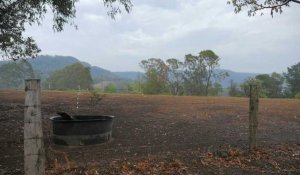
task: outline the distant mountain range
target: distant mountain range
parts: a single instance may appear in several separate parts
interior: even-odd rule
[[[74,57],[68,56],[57,56],[41,55],[34,59],[29,60],[33,68],[42,79],[46,79],[49,75],[57,70],[61,69],[66,66],[72,64],[79,62],[88,67],[90,67],[92,77],[95,83],[99,86],[103,86],[111,82],[115,83],[118,89],[128,88],[126,87],[130,82],[141,79],[144,73],[140,72],[129,71],[125,72],[113,72],[102,68],[97,66],[93,66],[86,62],[83,62]],[[246,73],[236,72],[229,70],[222,70],[229,73],[229,77],[228,77],[220,82],[224,88],[229,87],[230,83],[230,79],[239,84],[243,82],[247,78],[256,76],[258,74],[252,73]],[[0,61],[0,65],[7,63],[9,61]]]
[[[229,77],[228,77],[223,80],[221,80],[222,87],[225,87],[226,88],[230,86],[230,82],[232,79],[235,83],[240,84],[245,81],[245,80],[249,78],[254,77],[259,74],[255,73],[250,73],[240,72],[236,72],[229,70],[222,70],[225,71],[229,74]]]

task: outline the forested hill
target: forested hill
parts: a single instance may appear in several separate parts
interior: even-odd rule
[[[75,63],[80,62],[79,60],[73,57],[69,56],[55,56],[41,55],[36,58],[32,59],[29,59],[29,61],[35,71],[36,71],[44,78],[48,77],[49,75],[50,74],[58,70],[63,68],[68,65],[74,64]],[[90,66],[88,63],[82,62],[81,63],[86,66]]]
[[[115,84],[118,89],[122,89],[127,88],[128,84],[133,81],[132,80],[117,75],[110,71],[96,66],[91,66],[88,62],[83,62],[74,57],[68,56],[56,56],[42,55],[32,59],[27,60],[32,66],[33,71],[36,77],[40,78],[44,81],[53,73],[64,68],[69,65],[80,62],[83,65],[90,68],[91,75],[93,79],[94,84],[98,86],[104,86],[110,83]],[[13,87],[18,88],[22,87],[23,82],[25,77],[23,76],[25,69],[24,71],[22,67],[17,73],[13,70],[6,70],[9,69],[14,69],[13,66],[19,65],[25,65],[20,60],[15,62],[11,61],[0,61],[0,72],[3,72],[0,76],[0,80],[13,80],[14,83],[10,85],[6,85],[0,86],[0,88],[8,88]],[[16,65],[6,64],[8,63],[13,63]],[[13,75],[16,77],[7,77]],[[2,78],[1,77],[5,76]]]
[[[76,58],[69,56],[55,56],[41,55],[34,59],[29,60],[29,61],[33,67],[33,68],[42,78],[46,78],[52,73],[56,71],[65,67],[65,66],[73,64],[79,62],[85,66],[91,68],[91,74],[93,78],[102,77],[106,80],[109,80],[119,78],[111,72],[109,71],[96,66],[92,66],[88,63],[84,62],[81,61]]]
[[[33,59],[29,59],[29,63],[31,64],[33,69],[36,73],[37,75],[43,79],[44,79],[48,78],[50,74],[65,67],[65,66],[73,64],[79,62],[85,66],[91,68],[91,74],[94,79],[103,79],[107,81],[111,80],[124,79],[124,78],[119,77],[112,72],[96,66],[92,66],[88,63],[87,62],[83,62],[74,57],[68,56],[56,56],[42,55]],[[7,61],[2,61],[1,60],[0,65],[2,65],[9,62]]]

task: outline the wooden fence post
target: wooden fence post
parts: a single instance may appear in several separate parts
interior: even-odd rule
[[[259,103],[258,88],[257,84],[253,83],[254,84],[250,84],[250,91],[249,110],[249,150],[250,152],[257,148],[257,132],[258,122],[257,118]]]
[[[45,156],[43,136],[42,126],[41,107],[41,99],[40,101],[41,96],[40,81],[39,79],[29,79],[25,81],[25,93],[26,93],[25,97],[24,118],[24,175],[43,175],[45,172]]]

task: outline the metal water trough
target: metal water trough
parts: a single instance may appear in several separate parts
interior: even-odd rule
[[[112,128],[114,116],[104,115],[75,115],[71,117],[57,116],[51,117],[53,132],[53,140],[55,144],[62,145],[90,145],[104,143],[110,141],[112,138]]]

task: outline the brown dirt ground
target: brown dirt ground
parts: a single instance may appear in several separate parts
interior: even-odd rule
[[[51,140],[51,125],[49,118],[59,111],[65,111],[74,115],[76,107],[76,92],[67,92],[42,91],[42,111],[44,126],[45,145],[47,154],[48,168],[53,168],[53,164],[58,163],[64,166],[68,161],[76,163],[77,170],[70,174],[81,174],[86,167],[94,167],[99,169],[100,174],[108,174],[114,171],[118,174],[128,174],[132,171],[138,174],[144,174],[134,166],[146,161],[148,165],[155,166],[158,162],[163,163],[178,162],[170,165],[177,165],[181,168],[184,167],[182,171],[174,170],[180,174],[212,174],[216,173],[233,174],[300,174],[300,100],[282,99],[260,99],[258,139],[259,151],[249,154],[247,152],[248,126],[248,98],[216,97],[185,97],[133,95],[108,95],[96,106],[90,107],[90,93],[80,93],[80,113],[92,113],[107,114],[116,116],[113,128],[113,141],[105,144],[91,146],[77,147],[55,146]],[[23,135],[24,91],[5,90],[0,92],[0,174],[23,174]],[[143,166],[143,170],[154,171]],[[125,167],[124,162],[130,163]],[[116,164],[122,165],[119,169]]]

